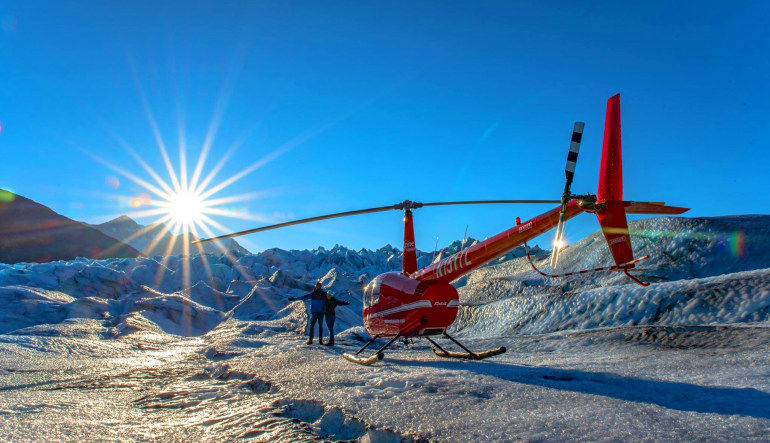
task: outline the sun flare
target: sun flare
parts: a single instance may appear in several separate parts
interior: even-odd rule
[[[171,195],[170,199],[162,204],[170,217],[171,221],[183,225],[188,225],[200,222],[206,204],[199,194],[191,190],[182,190]]]
[[[212,254],[219,255],[235,266],[238,259],[231,254],[230,245],[217,240],[205,245],[196,241],[204,237],[216,237],[220,233],[232,232],[232,229],[219,222],[224,218],[274,223],[274,217],[252,212],[243,204],[247,201],[270,197],[276,190],[262,189],[239,194],[223,196],[221,192],[248,175],[253,173],[313,135],[293,139],[230,175],[216,178],[232,154],[248,139],[249,130],[233,142],[208,171],[204,171],[225,107],[225,100],[220,96],[196,161],[188,164],[187,140],[182,110],[177,113],[178,151],[178,167],[174,165],[141,83],[137,80],[137,87],[144,111],[167,174],[164,178],[131,145],[126,139],[107,127],[115,142],[123,147],[145,173],[145,177],[123,165],[117,164],[91,153],[91,157],[125,179],[143,189],[135,195],[111,194],[125,207],[131,208],[123,214],[135,218],[152,218],[151,222],[122,240],[125,244],[149,235],[150,239],[141,246],[143,254],[163,257],[156,273],[156,285],[160,283],[166,264],[172,255],[180,255],[182,262],[182,286],[189,289],[191,281],[190,258],[197,253],[209,278],[209,286],[218,288],[207,255]],[[104,181],[113,191],[121,187],[121,179],[110,174]],[[237,267],[242,279],[248,281],[257,279],[246,268]]]

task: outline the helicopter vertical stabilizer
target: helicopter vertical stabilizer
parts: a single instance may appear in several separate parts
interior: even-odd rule
[[[606,114],[604,136],[597,194],[597,217],[615,262],[617,266],[628,263],[634,259],[629,234],[623,197],[620,109],[620,97],[618,93],[608,100]],[[632,263],[627,267],[633,267]]]

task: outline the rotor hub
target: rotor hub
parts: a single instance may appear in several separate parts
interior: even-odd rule
[[[589,193],[583,195],[573,195],[570,197],[577,200],[580,207],[586,212],[594,213],[601,209],[600,205],[597,205],[597,196]]]
[[[402,202],[395,205],[394,204],[394,209],[404,210],[408,210],[415,209],[423,207],[423,203],[410,201],[411,200],[406,200]]]

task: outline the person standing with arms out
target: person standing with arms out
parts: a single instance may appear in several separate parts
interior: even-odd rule
[[[323,289],[321,283],[317,282],[314,287],[313,291],[299,298],[289,297],[288,300],[307,299],[311,299],[311,303],[310,316],[308,322],[308,328],[309,338],[306,344],[312,344],[314,336],[314,332],[313,330],[316,322],[318,323],[319,339],[319,344],[322,345],[323,341],[322,325],[324,316],[327,294]]]
[[[329,339],[326,345],[329,346],[333,346],[335,342],[334,337],[335,310],[337,305],[347,305],[350,303],[346,301],[341,301],[337,299],[331,294],[327,292],[327,297],[325,303],[325,316],[327,327],[329,331]]]

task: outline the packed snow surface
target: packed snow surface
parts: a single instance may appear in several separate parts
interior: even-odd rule
[[[0,264],[0,439],[144,439],[223,438],[368,440],[375,441],[430,438],[462,440],[505,439],[769,439],[770,422],[770,253],[770,215],[706,218],[654,218],[631,222],[632,243],[637,256],[649,255],[635,275],[656,284],[642,288],[616,272],[557,279],[545,278],[532,271],[521,247],[454,283],[460,291],[461,309],[451,332],[473,349],[507,346],[508,353],[479,362],[438,359],[422,341],[394,346],[376,366],[362,367],[339,358],[341,350],[356,350],[368,338],[361,324],[361,286],[379,273],[400,269],[401,253],[394,247],[355,251],[342,247],[304,251],[268,250],[258,254],[204,255],[102,260],[79,259],[65,262]],[[337,348],[306,346],[302,337],[307,319],[305,303],[288,299],[305,294],[319,279],[328,291],[351,304],[337,308]],[[610,265],[611,260],[600,232],[567,247],[560,259],[562,271]],[[433,253],[418,253],[420,267],[473,243],[469,239]],[[548,251],[532,250],[536,265],[547,270]]]

